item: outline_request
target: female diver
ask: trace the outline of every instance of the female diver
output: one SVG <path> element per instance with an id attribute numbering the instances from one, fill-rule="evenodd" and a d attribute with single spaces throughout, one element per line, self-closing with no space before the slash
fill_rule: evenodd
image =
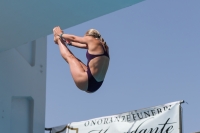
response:
<path id="1" fill-rule="evenodd" d="M 61 55 L 69 65 L 72 76 L 75 83 L 78 88 L 89 93 L 92 93 L 98 90 L 101 86 L 104 80 L 109 64 L 110 59 L 109 54 L 109 49 L 106 43 L 97 30 L 93 29 L 88 30 L 83 37 L 79 37 L 74 35 L 66 34 L 64 34 L 60 27 L 56 27 L 53 29 L 54 35 L 54 41 L 59 47 Z M 88 60 L 87 65 L 83 63 L 77 58 L 72 53 L 65 44 L 67 42 L 69 46 L 70 45 L 75 47 L 87 49 L 86 56 Z"/>

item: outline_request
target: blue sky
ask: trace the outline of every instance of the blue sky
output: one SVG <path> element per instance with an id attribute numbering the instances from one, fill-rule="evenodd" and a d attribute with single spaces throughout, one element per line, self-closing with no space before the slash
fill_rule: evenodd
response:
<path id="1" fill-rule="evenodd" d="M 53 127 L 73 122 L 85 120 L 98 117 L 116 114 L 128 111 L 167 103 L 179 100 L 184 100 L 190 104 L 183 104 L 183 128 L 185 133 L 191 133 L 195 131 L 200 131 L 200 114 L 199 116 L 200 108 L 200 57 L 200 0 L 186 1 L 179 0 L 173 1 L 146 0 L 140 3 L 124 9 L 103 16 L 64 30 L 67 33 L 79 36 L 83 36 L 86 31 L 91 28 L 98 29 L 109 46 L 111 59 L 109 68 L 103 85 L 96 93 L 89 94 L 79 90 L 75 85 L 71 76 L 68 64 L 64 61 L 60 55 L 58 47 L 53 41 L 53 35 L 48 35 L 47 74 L 46 116 L 46 127 Z M 86 50 L 70 47 L 73 53 L 84 62 L 87 62 L 85 54 Z M 70 16 L 65 16 L 71 19 Z"/>

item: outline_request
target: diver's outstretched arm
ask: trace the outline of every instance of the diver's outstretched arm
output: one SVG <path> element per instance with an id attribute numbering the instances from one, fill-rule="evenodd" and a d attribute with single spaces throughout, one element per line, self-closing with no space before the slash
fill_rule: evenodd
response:
<path id="1" fill-rule="evenodd" d="M 63 39 L 66 40 L 70 41 L 71 42 L 76 42 L 84 44 L 88 44 L 88 38 L 86 37 L 81 37 L 69 34 L 64 34 L 60 27 L 58 26 L 53 29 L 54 35 L 54 36 L 58 36 Z"/>
<path id="2" fill-rule="evenodd" d="M 85 49 L 89 49 L 88 48 L 87 44 L 84 44 L 76 42 L 70 42 L 70 44 L 68 45 L 73 46 L 79 48 Z"/>

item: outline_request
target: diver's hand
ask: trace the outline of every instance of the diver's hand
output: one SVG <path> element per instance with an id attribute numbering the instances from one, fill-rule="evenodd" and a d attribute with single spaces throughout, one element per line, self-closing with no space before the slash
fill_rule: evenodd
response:
<path id="1" fill-rule="evenodd" d="M 63 33 L 62 29 L 58 26 L 56 28 L 55 26 L 53 30 L 54 36 L 58 36 L 62 34 Z"/>

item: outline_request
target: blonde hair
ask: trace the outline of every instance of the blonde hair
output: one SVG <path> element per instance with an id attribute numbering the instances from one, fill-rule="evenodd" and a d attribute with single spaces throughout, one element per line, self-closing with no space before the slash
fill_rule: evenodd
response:
<path id="1" fill-rule="evenodd" d="M 100 32 L 95 29 L 90 29 L 84 34 L 87 36 L 93 36 L 95 38 L 101 39 L 101 35 Z"/>

